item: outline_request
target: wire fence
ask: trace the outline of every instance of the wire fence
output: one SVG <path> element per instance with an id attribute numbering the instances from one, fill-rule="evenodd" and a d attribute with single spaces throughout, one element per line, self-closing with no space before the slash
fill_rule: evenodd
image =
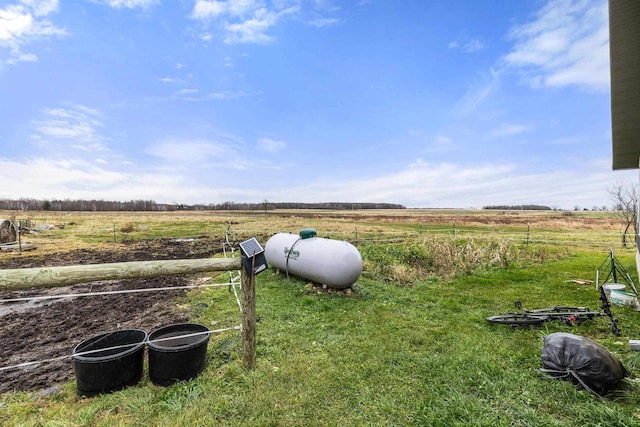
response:
<path id="1" fill-rule="evenodd" d="M 339 222 L 338 226 L 330 220 L 324 221 L 315 219 L 318 236 L 348 241 L 356 245 L 367 244 L 400 243 L 435 237 L 482 240 L 500 240 L 509 241 L 515 244 L 615 248 L 635 248 L 635 240 L 633 235 L 599 229 L 577 228 L 566 229 L 538 228 L 530 225 L 518 226 L 502 226 L 494 224 L 483 225 L 437 224 L 386 224 L 366 225 L 356 222 Z M 143 239 L 166 238 L 184 241 L 197 240 L 204 238 L 220 240 L 220 252 L 232 250 L 228 243 L 250 236 L 256 236 L 264 243 L 271 235 L 281 232 L 288 231 L 263 221 L 246 222 L 229 231 L 230 222 L 210 221 L 194 221 L 190 224 L 150 224 L 145 222 L 117 221 L 99 221 L 84 225 L 81 229 L 70 231 L 63 225 L 45 217 L 40 219 L 31 218 L 26 222 L 29 226 L 28 232 L 22 239 L 27 242 L 32 237 L 40 245 L 58 245 L 61 240 L 70 235 L 82 241 L 92 243 L 119 243 Z"/>
<path id="2" fill-rule="evenodd" d="M 4 305 L 10 306 L 17 303 L 33 302 L 60 299 L 73 299 L 82 297 L 111 296 L 121 294 L 126 294 L 150 292 L 161 292 L 202 288 L 229 287 L 232 291 L 240 312 L 242 315 L 243 307 L 237 290 L 241 285 L 241 276 L 239 271 L 234 272 L 230 270 L 228 283 L 207 283 L 212 277 L 201 279 L 197 283 L 188 285 L 116 290 L 108 291 L 94 291 L 74 293 L 61 293 L 15 297 L 0 299 L 0 308 Z M 107 351 L 128 348 L 139 343 L 125 345 L 69 354 L 48 358 L 12 364 L 6 364 L 0 363 L 0 372 L 41 365 L 47 363 L 59 361 L 75 357 L 89 355 L 98 352 L 102 354 Z M 227 229 L 227 236 L 221 248 L 225 258 L 235 258 L 235 245 L 228 239 L 229 233 Z M 215 334 L 233 330 L 242 331 L 243 326 L 232 326 L 225 328 L 205 331 L 199 334 Z M 172 340 L 191 337 L 198 334 L 185 334 L 181 335 L 173 335 L 169 338 L 150 340 L 146 340 L 143 344 L 171 339 Z"/>
<path id="3" fill-rule="evenodd" d="M 626 238 L 626 244 L 623 244 L 623 234 L 614 232 L 605 232 L 594 230 L 564 230 L 554 231 L 533 229 L 529 227 L 521 229 L 498 229 L 494 227 L 478 228 L 428 228 L 416 227 L 412 229 L 383 231 L 379 230 L 371 231 L 354 226 L 351 230 L 342 229 L 338 230 L 317 230 L 318 236 L 348 241 L 356 245 L 361 244 L 401 243 L 437 237 L 464 240 L 501 240 L 526 245 L 541 245 L 593 247 L 618 247 L 635 248 L 635 240 L 627 234 Z M 251 232 L 251 230 L 235 230 L 238 234 Z M 281 230 L 273 230 L 270 234 L 275 234 Z"/>

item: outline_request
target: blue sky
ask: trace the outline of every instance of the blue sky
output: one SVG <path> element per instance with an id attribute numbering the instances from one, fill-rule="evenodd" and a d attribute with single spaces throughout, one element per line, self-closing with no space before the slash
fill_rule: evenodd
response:
<path id="1" fill-rule="evenodd" d="M 0 183 L 0 198 L 138 200 L 190 203 L 318 201 L 387 202 L 418 208 L 479 208 L 487 205 L 532 203 L 567 209 L 611 206 L 608 188 L 637 180 L 637 171 L 611 171 L 611 148 L 607 2 L 602 0 L 272 0 L 0 0 Z"/>

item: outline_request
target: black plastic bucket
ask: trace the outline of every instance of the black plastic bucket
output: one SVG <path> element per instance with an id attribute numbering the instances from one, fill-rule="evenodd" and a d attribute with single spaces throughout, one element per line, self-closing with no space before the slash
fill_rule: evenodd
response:
<path id="1" fill-rule="evenodd" d="M 205 367 L 208 341 L 210 333 L 207 327 L 199 324 L 189 323 L 183 323 L 162 327 L 153 331 L 149 335 L 148 345 L 149 367 L 149 375 L 152 382 L 157 385 L 167 386 L 179 381 L 191 380 L 199 375 Z"/>
<path id="2" fill-rule="evenodd" d="M 75 347 L 72 357 L 76 376 L 78 394 L 84 396 L 92 396 L 103 393 L 109 393 L 135 384 L 142 378 L 145 344 L 148 335 L 144 330 L 130 329 L 97 335 L 82 342 Z"/>

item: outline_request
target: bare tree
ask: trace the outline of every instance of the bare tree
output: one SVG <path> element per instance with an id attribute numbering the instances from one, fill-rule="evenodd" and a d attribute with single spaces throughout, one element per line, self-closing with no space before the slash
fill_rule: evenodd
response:
<path id="1" fill-rule="evenodd" d="M 29 199 L 24 198 L 20 198 L 16 203 L 19 210 L 23 211 L 27 211 L 29 208 Z"/>
<path id="2" fill-rule="evenodd" d="M 637 234 L 638 204 L 638 191 L 636 185 L 623 183 L 617 183 L 614 188 L 609 188 L 608 191 L 614 203 L 613 208 L 622 225 L 623 230 L 622 235 L 622 245 L 626 247 L 628 241 L 627 236 L 632 228 L 635 237 Z"/>

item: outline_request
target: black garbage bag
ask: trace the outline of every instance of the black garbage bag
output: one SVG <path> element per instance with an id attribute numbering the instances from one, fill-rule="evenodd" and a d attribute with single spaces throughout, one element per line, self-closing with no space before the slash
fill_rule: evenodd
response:
<path id="1" fill-rule="evenodd" d="M 620 361 L 603 346 L 585 337 L 569 333 L 558 332 L 545 336 L 541 357 L 543 366 L 540 370 L 553 378 L 567 380 L 600 397 L 617 387 L 618 383 L 629 374 Z"/>

